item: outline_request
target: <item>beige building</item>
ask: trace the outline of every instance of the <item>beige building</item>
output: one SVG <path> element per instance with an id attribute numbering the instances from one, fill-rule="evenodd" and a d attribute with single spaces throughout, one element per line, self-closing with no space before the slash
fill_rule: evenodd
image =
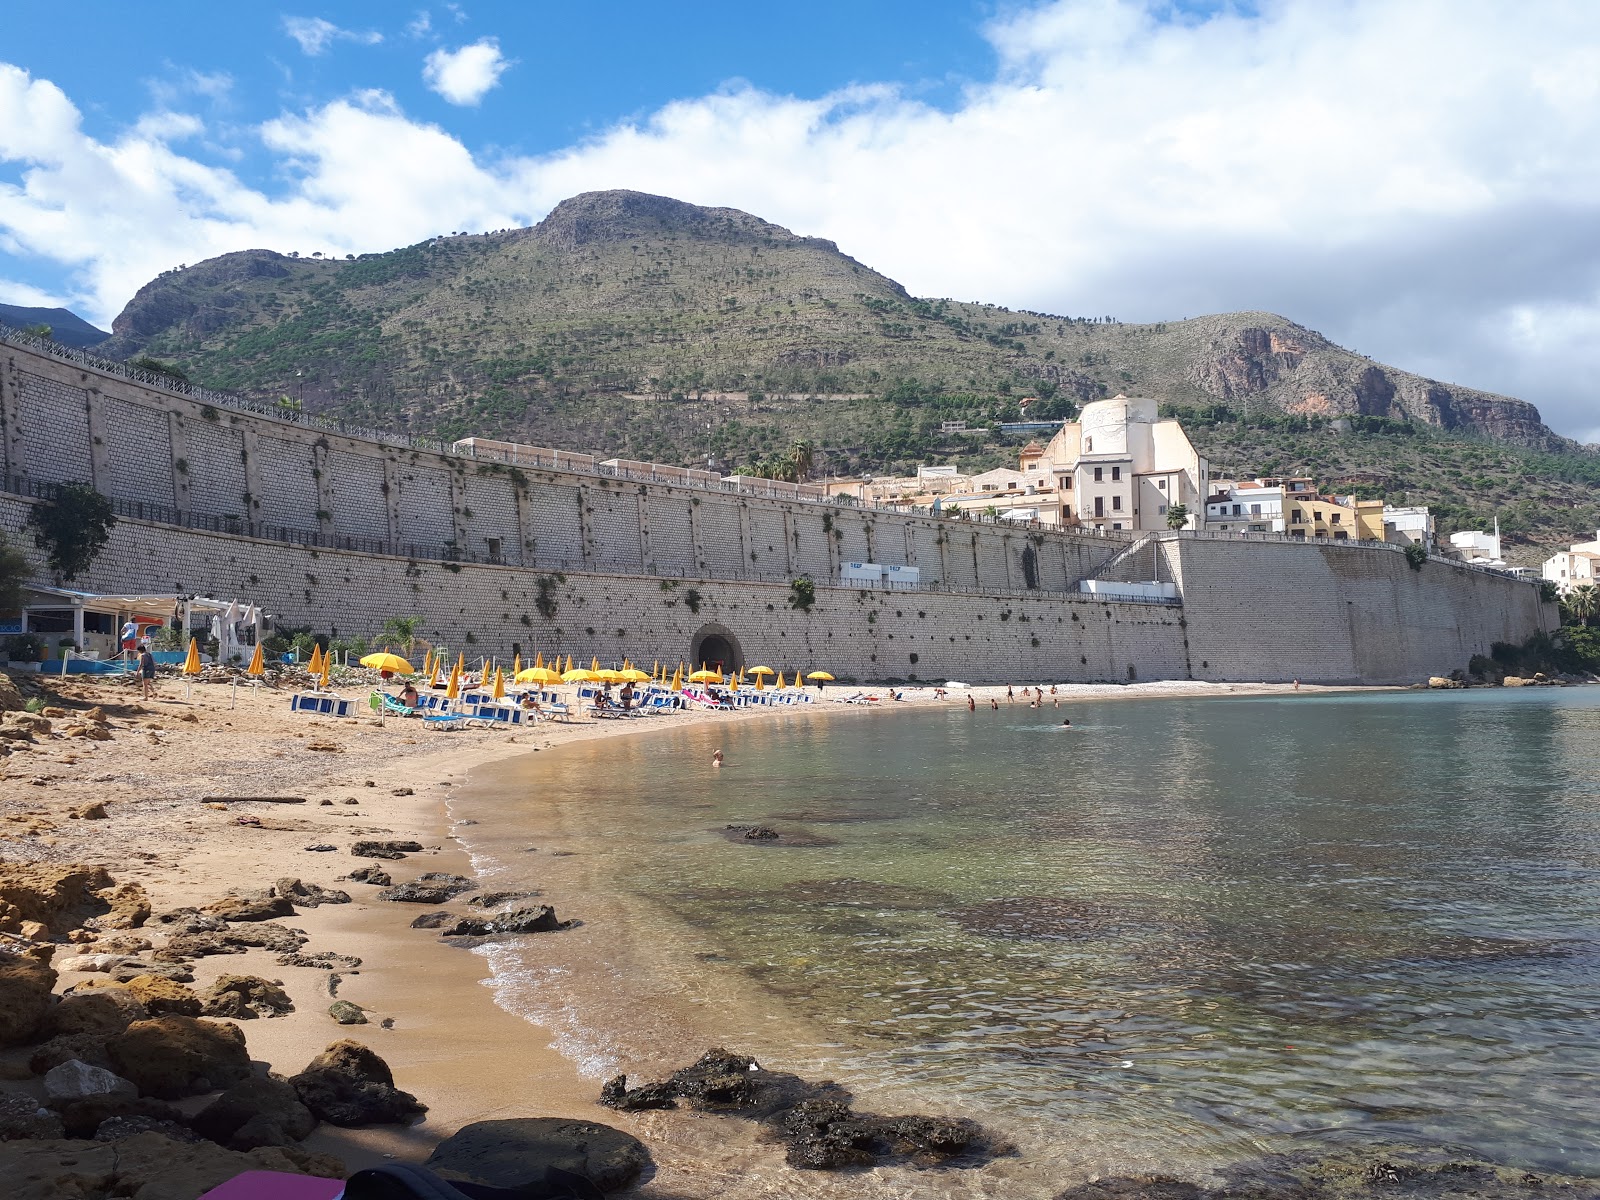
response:
<path id="1" fill-rule="evenodd" d="M 1600 532 L 1595 540 L 1571 545 L 1567 551 L 1559 552 L 1543 563 L 1542 577 L 1555 583 L 1563 596 L 1577 586 L 1600 582 Z"/>
<path id="2" fill-rule="evenodd" d="M 1061 523 L 1111 530 L 1166 530 L 1170 508 L 1181 503 L 1187 511 L 1186 528 L 1202 526 L 1204 507 L 1209 491 L 1209 463 L 1195 451 L 1177 419 L 1158 419 L 1156 400 L 1120 396 L 1090 403 L 1042 449 L 1026 448 L 1021 465 L 1026 476 L 1050 480 Z"/>

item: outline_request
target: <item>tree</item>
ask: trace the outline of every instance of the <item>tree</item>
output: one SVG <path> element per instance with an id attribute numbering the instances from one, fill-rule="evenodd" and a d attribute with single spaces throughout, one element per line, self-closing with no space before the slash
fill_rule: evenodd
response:
<path id="1" fill-rule="evenodd" d="M 85 483 L 69 483 L 57 486 L 54 496 L 35 507 L 28 522 L 36 528 L 35 544 L 44 550 L 51 569 L 63 580 L 71 580 L 88 568 L 109 540 L 111 530 L 117 522 L 110 500 Z"/>
<path id="2" fill-rule="evenodd" d="M 381 641 L 392 642 L 407 655 L 411 653 L 416 643 L 418 634 L 422 627 L 422 619 L 419 615 L 408 617 L 389 617 L 384 623 L 380 636 Z"/>
<path id="3" fill-rule="evenodd" d="M 1170 506 L 1166 519 L 1167 526 L 1171 530 L 1180 530 L 1186 525 L 1188 518 L 1188 511 L 1186 505 L 1180 503 Z"/>
<path id="4" fill-rule="evenodd" d="M 129 366 L 152 373 L 166 376 L 181 382 L 189 382 L 186 372 L 174 364 L 167 363 L 150 356 L 146 355 L 129 361 Z"/>
<path id="5" fill-rule="evenodd" d="M 797 440 L 789 446 L 788 456 L 789 464 L 792 471 L 792 480 L 797 483 L 803 482 L 810 473 L 814 464 L 814 446 L 807 440 Z"/>
<path id="6" fill-rule="evenodd" d="M 29 573 L 29 565 L 23 553 L 9 543 L 4 534 L 0 532 L 0 614 L 10 615 L 19 612 L 22 606 L 22 591 Z"/>
<path id="7" fill-rule="evenodd" d="M 1594 583 L 1585 583 L 1573 587 L 1566 597 L 1565 605 L 1569 618 L 1587 627 L 1595 616 L 1600 614 L 1600 590 Z"/>

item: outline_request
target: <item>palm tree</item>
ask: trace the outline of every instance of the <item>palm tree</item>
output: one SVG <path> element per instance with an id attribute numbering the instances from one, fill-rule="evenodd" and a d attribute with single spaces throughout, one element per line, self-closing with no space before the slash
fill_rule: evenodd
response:
<path id="1" fill-rule="evenodd" d="M 1187 524 L 1188 512 L 1186 505 L 1180 504 L 1171 505 L 1167 513 L 1166 523 L 1170 530 L 1180 530 Z"/>
<path id="2" fill-rule="evenodd" d="M 1565 605 L 1571 618 L 1580 622 L 1586 627 L 1595 616 L 1600 614 L 1600 590 L 1594 583 L 1586 583 L 1575 586 L 1567 595 Z"/>
<path id="3" fill-rule="evenodd" d="M 810 473 L 814 464 L 814 449 L 810 441 L 796 440 L 789 448 L 787 457 L 793 473 L 792 480 L 797 483 L 803 482 Z"/>
<path id="4" fill-rule="evenodd" d="M 393 641 L 407 656 L 411 653 L 417 641 L 417 637 L 422 625 L 422 619 L 419 615 L 409 617 L 391 617 L 386 620 L 380 636 L 384 641 Z"/>

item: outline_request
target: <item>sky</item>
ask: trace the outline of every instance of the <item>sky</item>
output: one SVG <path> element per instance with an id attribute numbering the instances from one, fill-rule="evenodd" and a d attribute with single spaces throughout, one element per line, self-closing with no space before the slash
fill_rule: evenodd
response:
<path id="1" fill-rule="evenodd" d="M 69 307 L 105 329 L 138 288 L 163 270 L 250 247 L 343 255 L 407 246 L 436 234 L 533 224 L 562 199 L 587 190 L 629 188 L 746 210 L 803 234 L 825 237 L 918 295 L 986 301 L 1020 309 L 1151 322 L 1241 309 L 1275 311 L 1375 359 L 1443 380 L 1530 399 L 1559 433 L 1600 442 L 1600 3 L 1590 0 L 822 0 L 765 3 L 549 2 L 206 4 L 85 1 L 65 11 L 33 4 L 9 13 L 0 43 L 0 302 Z"/>

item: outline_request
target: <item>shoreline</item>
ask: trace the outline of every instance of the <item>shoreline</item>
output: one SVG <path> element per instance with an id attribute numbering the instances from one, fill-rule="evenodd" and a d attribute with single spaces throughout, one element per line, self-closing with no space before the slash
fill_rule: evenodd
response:
<path id="1" fill-rule="evenodd" d="M 486 767 L 577 742 L 779 717 L 796 709 L 704 711 L 638 721 L 592 721 L 433 736 L 398 718 L 327 719 L 288 714 L 281 692 L 242 693 L 233 709 L 228 686 L 197 684 L 185 701 L 183 685 L 164 678 L 161 699 L 141 706 L 132 687 L 70 676 L 53 691 L 74 708 L 104 705 L 112 738 L 101 742 L 48 736 L 0 761 L 0 779 L 38 785 L 7 788 L 0 806 L 0 860 L 106 865 L 117 882 L 143 885 L 155 912 L 210 903 L 234 888 L 259 888 L 287 875 L 350 892 L 352 903 L 301 909 L 283 922 L 310 935 L 304 953 L 331 951 L 361 957 L 359 972 L 344 974 L 336 995 L 369 1010 L 368 1026 L 341 1027 L 328 1016 L 328 971 L 281 965 L 264 949 L 195 960 L 196 991 L 224 973 L 280 978 L 297 1007 L 289 1016 L 241 1022 L 252 1058 L 284 1076 L 298 1071 L 329 1043 L 348 1036 L 371 1046 L 394 1070 L 397 1086 L 414 1094 L 431 1109 L 421 1124 L 348 1130 L 322 1125 L 301 1146 L 341 1158 L 350 1170 L 392 1159 L 419 1161 L 463 1123 L 506 1116 L 563 1116 L 625 1125 L 645 1139 L 673 1186 L 694 1186 L 696 1162 L 671 1143 L 674 1123 L 697 1120 L 691 1113 L 626 1117 L 598 1110 L 598 1083 L 557 1048 L 558 1032 L 504 1009 L 496 1000 L 491 961 L 409 925 L 424 906 L 378 902 L 367 885 L 335 879 L 374 860 L 350 857 L 346 846 L 355 836 L 416 839 L 429 849 L 383 866 L 399 883 L 427 870 L 477 875 L 457 830 L 456 800 L 472 796 Z M 1289 684 L 1173 683 L 1060 685 L 1043 702 L 1291 695 Z M 931 685 L 906 686 L 905 700 L 868 706 L 830 703 L 842 693 L 888 691 L 834 685 L 821 703 L 801 709 L 807 718 L 962 704 L 966 689 L 936 701 Z M 303 795 L 305 804 L 234 803 L 206 807 L 201 795 Z M 16 1050 L 0 1053 L 5 1090 L 35 1094 L 38 1081 L 22 1079 Z M 970 688 L 974 702 L 1007 704 L 1004 684 Z M 107 820 L 73 820 L 68 811 L 96 802 L 106 804 Z M 1303 685 L 1301 693 L 1403 690 Z M 57 992 L 96 976 L 68 972 L 57 982 Z M 724 1137 L 745 1150 L 745 1135 L 728 1128 Z M 337 842 L 336 852 L 311 852 L 305 846 Z M 542 897 L 566 918 L 561 895 Z M 706 1047 L 681 1048 L 686 1063 Z M 57 962 L 79 949 L 60 945 Z"/>

